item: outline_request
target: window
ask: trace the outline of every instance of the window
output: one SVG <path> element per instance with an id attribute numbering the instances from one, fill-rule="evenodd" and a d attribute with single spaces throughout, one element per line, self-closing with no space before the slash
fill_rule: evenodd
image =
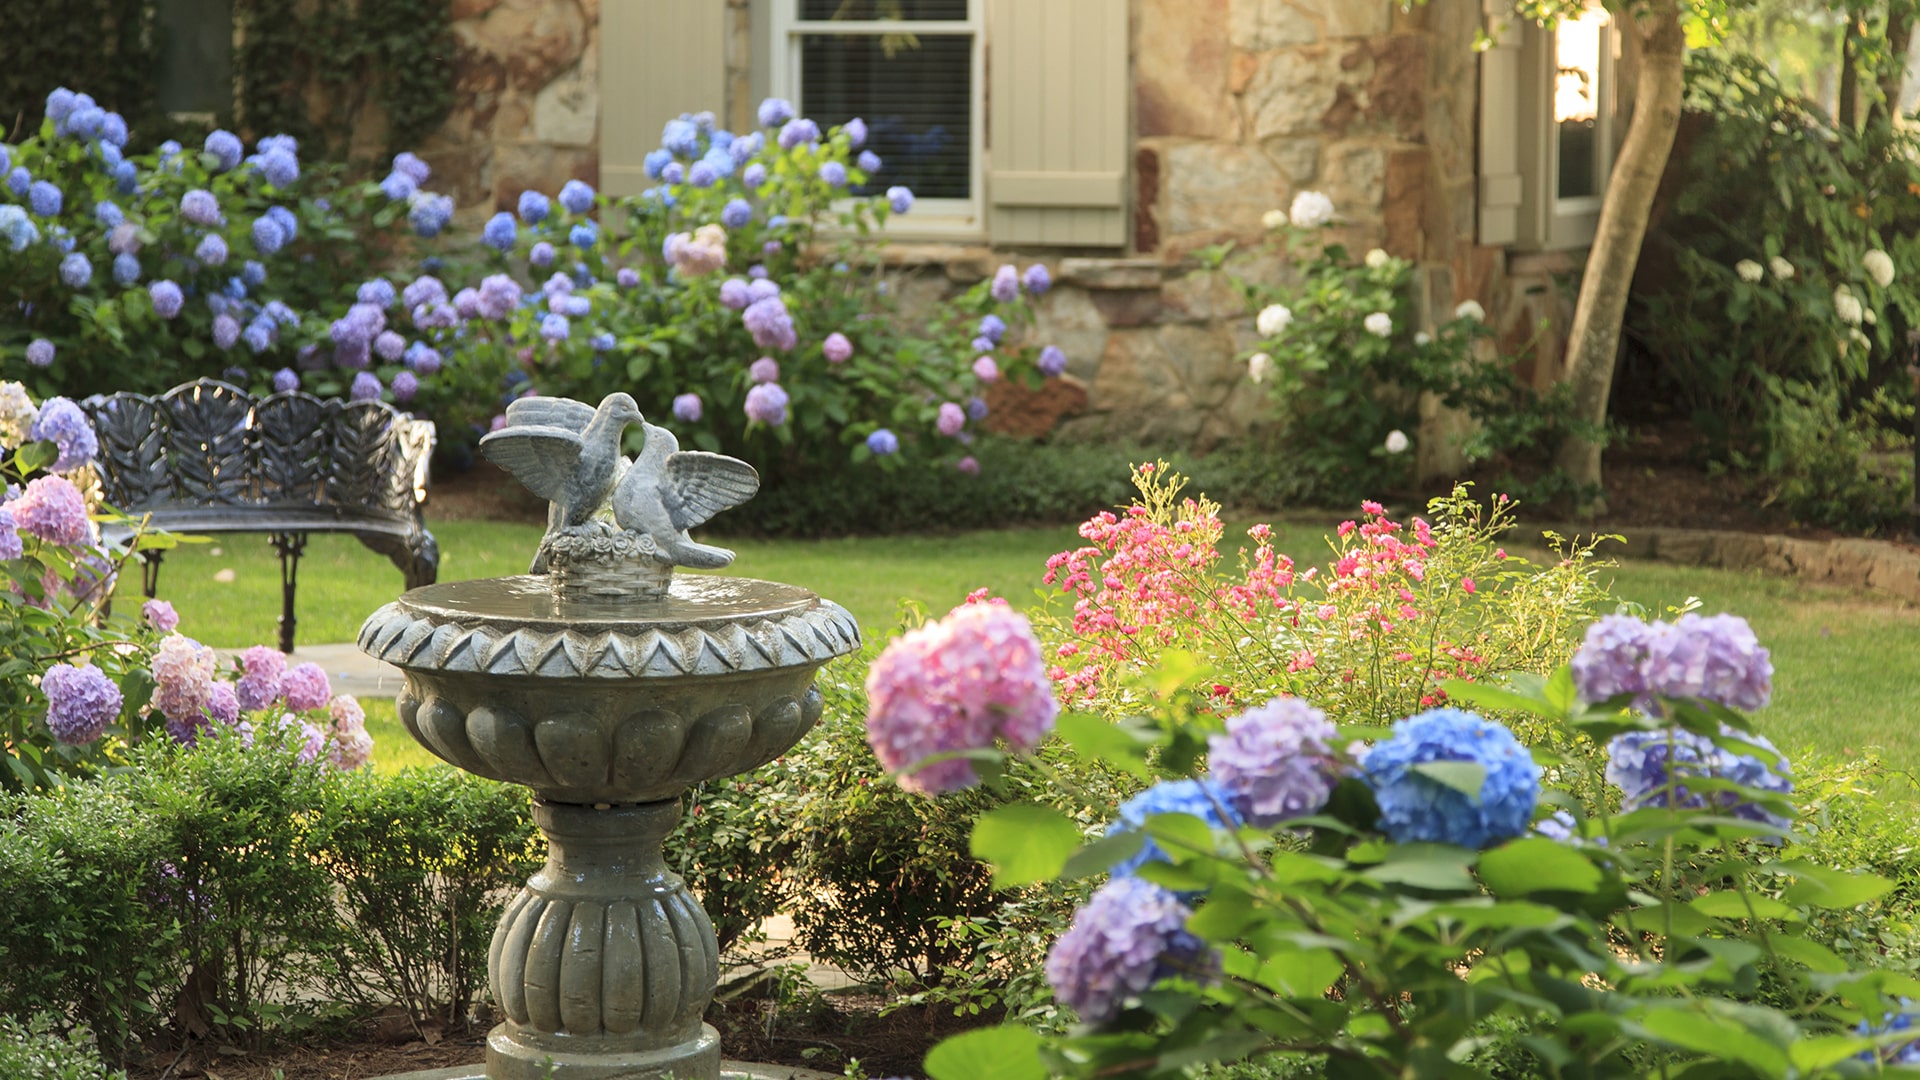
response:
<path id="1" fill-rule="evenodd" d="M 159 60 L 156 104 L 174 119 L 213 125 L 227 120 L 233 114 L 232 63 L 234 24 L 231 0 L 159 0 L 154 7 L 154 29 Z"/>
<path id="2" fill-rule="evenodd" d="M 985 108 L 982 10 L 985 0 L 775 0 L 770 80 L 773 93 L 793 99 L 801 112 L 828 128 L 859 116 L 869 125 L 868 147 L 883 159 L 883 168 L 858 195 L 904 184 L 918 197 L 913 214 L 901 222 L 917 234 L 979 234 L 982 230 Z"/>
<path id="3" fill-rule="evenodd" d="M 1480 241 L 1536 250 L 1578 248 L 1592 243 L 1615 152 L 1618 111 L 1615 89 L 1619 36 L 1606 11 L 1595 7 L 1577 20 L 1565 20 L 1550 31 L 1506 14 L 1495 16 L 1496 0 L 1489 0 L 1489 21 L 1505 23 L 1503 36 L 1481 58 Z"/>

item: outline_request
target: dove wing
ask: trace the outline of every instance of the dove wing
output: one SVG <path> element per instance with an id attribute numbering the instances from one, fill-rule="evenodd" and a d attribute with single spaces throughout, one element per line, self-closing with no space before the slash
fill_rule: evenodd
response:
<path id="1" fill-rule="evenodd" d="M 745 462 L 721 455 L 697 451 L 672 453 L 666 460 L 666 473 L 661 489 L 664 503 L 675 528 L 685 531 L 704 523 L 720 512 L 742 504 L 752 498 L 760 486 L 757 472 Z"/>
<path id="2" fill-rule="evenodd" d="M 506 406 L 505 415 L 509 426 L 528 426 L 551 427 L 583 433 L 596 414 L 595 407 L 569 399 L 535 395 L 517 399 Z"/>
<path id="3" fill-rule="evenodd" d="M 539 498 L 552 502 L 562 500 L 577 469 L 584 440 L 579 433 L 562 427 L 511 423 L 507 427 L 483 437 L 479 445 L 488 458 L 511 473 Z"/>

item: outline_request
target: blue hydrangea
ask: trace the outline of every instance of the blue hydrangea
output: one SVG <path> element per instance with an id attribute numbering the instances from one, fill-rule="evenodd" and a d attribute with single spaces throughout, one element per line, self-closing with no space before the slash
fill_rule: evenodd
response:
<path id="1" fill-rule="evenodd" d="M 502 211 L 494 215 L 483 228 L 482 236 L 483 242 L 501 252 L 509 251 L 514 247 L 517 237 L 517 228 L 514 217 L 509 213 Z"/>
<path id="2" fill-rule="evenodd" d="M 103 116 L 99 131 L 99 137 L 103 143 L 117 150 L 124 147 L 129 137 L 129 129 L 124 117 L 117 112 L 107 111 Z"/>
<path id="3" fill-rule="evenodd" d="M 536 243 L 530 248 L 528 257 L 530 265 L 544 269 L 552 264 L 555 257 L 555 250 L 552 244 L 546 241 L 541 241 Z"/>
<path id="4" fill-rule="evenodd" d="M 216 130 L 208 135 L 203 145 L 203 150 L 215 158 L 217 171 L 231 170 L 239 165 L 244 155 L 244 147 L 239 138 L 230 132 L 223 130 Z"/>
<path id="5" fill-rule="evenodd" d="M 115 256 L 112 263 L 112 279 L 116 284 L 124 287 L 137 283 L 142 273 L 141 266 L 137 256 L 124 252 Z"/>
<path id="6" fill-rule="evenodd" d="M 399 296 L 392 282 L 382 277 L 370 279 L 359 286 L 356 293 L 356 301 L 361 304 L 369 304 L 383 310 L 392 306 Z"/>
<path id="7" fill-rule="evenodd" d="M 445 228 L 453 215 L 454 205 L 452 196 L 422 192 L 416 195 L 410 204 L 409 222 L 416 235 L 425 238 L 435 237 Z"/>
<path id="8" fill-rule="evenodd" d="M 899 440 L 893 432 L 885 428 L 880 428 L 871 433 L 865 441 L 869 451 L 878 456 L 887 456 L 896 453 L 899 449 Z"/>
<path id="9" fill-rule="evenodd" d="M 997 345 L 1003 340 L 1008 328 L 1004 320 L 997 315 L 989 314 L 981 319 L 977 332 L 979 336 L 988 340 Z"/>
<path id="10" fill-rule="evenodd" d="M 1540 791 L 1540 770 L 1524 747 L 1504 727 L 1459 709 L 1441 708 L 1395 723 L 1392 737 L 1368 750 L 1361 764 L 1364 778 L 1373 791 L 1381 813 L 1379 827 L 1396 843 L 1427 841 L 1477 848 L 1526 832 Z M 1414 770 L 1414 766 L 1434 762 L 1462 762 L 1480 765 L 1486 772 L 1477 799 Z"/>
<path id="11" fill-rule="evenodd" d="M 243 281 L 250 287 L 256 288 L 265 283 L 267 276 L 267 271 L 263 264 L 255 260 L 248 260 L 243 263 L 241 276 Z"/>
<path id="12" fill-rule="evenodd" d="M 558 200 L 564 209 L 575 215 L 585 214 L 594 206 L 596 194 L 592 187 L 577 179 L 569 179 L 559 191 Z"/>
<path id="13" fill-rule="evenodd" d="M 17 205 L 9 204 L 0 204 L 0 239 L 5 239 L 10 250 L 16 252 L 22 250 L 39 239 L 39 230 L 29 219 L 26 211 Z"/>
<path id="14" fill-rule="evenodd" d="M 228 351 L 238 342 L 242 329 L 238 320 L 228 313 L 223 313 L 216 316 L 212 325 L 212 339 L 217 348 Z"/>
<path id="15" fill-rule="evenodd" d="M 391 163 L 391 171 L 408 176 L 417 185 L 425 184 L 431 173 L 431 168 L 426 162 L 411 151 L 404 151 L 395 155 Z"/>
<path id="16" fill-rule="evenodd" d="M 276 151 L 280 151 L 297 156 L 299 148 L 297 139 L 290 135 L 282 133 L 262 137 L 256 144 L 256 151 L 262 155 Z"/>
<path id="17" fill-rule="evenodd" d="M 228 278 L 222 288 L 222 292 L 228 297 L 236 300 L 245 299 L 249 293 L 246 283 L 240 276 L 236 275 Z"/>
<path id="18" fill-rule="evenodd" d="M 103 200 L 94 206 L 94 216 L 97 222 L 106 228 L 110 229 L 123 223 L 125 219 L 124 212 L 113 202 Z"/>
<path id="19" fill-rule="evenodd" d="M 694 187 L 704 189 L 713 186 L 719 179 L 719 173 L 705 160 L 696 162 L 687 170 L 686 181 Z"/>
<path id="20" fill-rule="evenodd" d="M 378 400 L 382 395 L 383 387 L 378 377 L 370 372 L 362 371 L 355 376 L 350 389 L 350 400 L 357 402 Z"/>
<path id="21" fill-rule="evenodd" d="M 300 317 L 290 307 L 280 300 L 272 300 L 267 303 L 263 309 L 263 314 L 272 319 L 278 324 L 284 327 L 291 327 L 299 325 Z"/>
<path id="22" fill-rule="evenodd" d="M 603 332 L 594 336 L 590 340 L 591 347 L 598 352 L 605 352 L 610 351 L 616 346 L 617 342 L 615 335 L 609 332 Z"/>
<path id="23" fill-rule="evenodd" d="M 12 164 L 11 152 L 5 144 L 0 143 L 0 174 L 4 174 L 10 171 Z"/>
<path id="24" fill-rule="evenodd" d="M 1022 276 L 1022 284 L 1030 294 L 1036 297 L 1045 295 L 1051 287 L 1052 281 L 1050 273 L 1045 265 L 1041 263 L 1033 263 Z"/>
<path id="25" fill-rule="evenodd" d="M 723 179 L 732 176 L 736 168 L 736 164 L 731 154 L 725 149 L 718 147 L 712 147 L 702 157 L 699 163 L 707 166 L 713 170 L 716 176 Z"/>
<path id="26" fill-rule="evenodd" d="M 803 144 L 817 143 L 820 139 L 821 134 L 818 124 L 809 119 L 796 118 L 783 125 L 779 133 L 778 142 L 782 149 L 790 151 Z"/>
<path id="27" fill-rule="evenodd" d="M 41 368 L 51 367 L 56 354 L 56 348 L 50 340 L 42 338 L 31 341 L 25 350 L 26 358 L 30 365 Z"/>
<path id="28" fill-rule="evenodd" d="M 30 190 L 33 182 L 32 175 L 25 166 L 17 166 L 8 172 L 6 182 L 9 191 L 16 196 L 25 196 Z"/>
<path id="29" fill-rule="evenodd" d="M 63 206 L 64 199 L 61 189 L 52 183 L 45 181 L 33 181 L 27 191 L 28 205 L 35 215 L 45 218 L 57 217 Z"/>
<path id="30" fill-rule="evenodd" d="M 44 103 L 44 114 L 57 125 L 65 120 L 75 106 L 76 94 L 62 85 L 49 92 Z"/>
<path id="31" fill-rule="evenodd" d="M 913 193 L 909 188 L 902 186 L 895 186 L 888 189 L 887 196 L 892 212 L 896 214 L 905 214 L 911 209 L 915 201 Z"/>
<path id="32" fill-rule="evenodd" d="M 180 200 L 180 209 L 183 217 L 193 224 L 210 227 L 222 224 L 225 220 L 219 206 L 217 198 L 211 192 L 204 189 L 193 189 L 186 192 Z"/>
<path id="33" fill-rule="evenodd" d="M 105 123 L 106 112 L 95 105 L 89 104 L 84 107 L 78 107 L 67 117 L 65 134 L 75 135 L 83 139 L 92 139 L 98 137 Z"/>
<path id="34" fill-rule="evenodd" d="M 865 144 L 869 133 L 867 124 L 863 119 L 856 117 L 846 122 L 842 127 L 842 131 L 848 136 L 850 149 L 858 150 Z"/>
<path id="35" fill-rule="evenodd" d="M 768 97 L 757 108 L 757 119 L 762 127 L 769 128 L 780 126 L 795 116 L 796 112 L 794 105 L 788 100 L 776 97 Z"/>
<path id="36" fill-rule="evenodd" d="M 679 184 L 685 179 L 686 171 L 683 165 L 677 161 L 672 161 L 663 169 L 661 178 L 664 183 L 671 185 Z M 669 205 L 673 205 L 670 195 L 667 200 Z"/>
<path id="37" fill-rule="evenodd" d="M 115 184 L 115 189 L 119 194 L 126 195 L 134 194 L 137 189 L 138 174 L 136 166 L 130 161 L 123 161 L 112 167 L 110 172 Z"/>
<path id="38" fill-rule="evenodd" d="M 1790 820 L 1750 801 L 1733 791 L 1698 792 L 1687 787 L 1688 778 L 1724 780 L 1763 792 L 1785 795 L 1792 793 L 1791 765 L 1764 736 L 1722 728 L 1722 737 L 1763 750 L 1778 760 L 1771 765 L 1760 756 L 1722 747 L 1706 737 L 1677 728 L 1623 733 L 1609 744 L 1605 778 L 1623 791 L 1622 808 L 1631 811 L 1645 807 L 1712 808 L 1739 818 L 1785 828 Z"/>
<path id="39" fill-rule="evenodd" d="M 442 358 L 439 352 L 424 342 L 416 341 L 408 349 L 404 358 L 406 366 L 421 375 L 431 376 L 441 370 Z"/>
<path id="40" fill-rule="evenodd" d="M 1128 831 L 1144 831 L 1150 818 L 1164 814 L 1186 814 L 1200 819 L 1216 829 L 1235 830 L 1243 823 L 1229 792 L 1213 780 L 1162 781 L 1119 805 L 1116 819 L 1105 830 L 1110 837 Z M 1171 857 L 1149 836 L 1141 850 L 1112 869 L 1114 877 L 1131 875 L 1148 861 L 1169 862 Z"/>
<path id="41" fill-rule="evenodd" d="M 662 146 L 677 157 L 691 157 L 698 151 L 699 133 L 696 125 L 686 119 L 673 119 L 664 124 L 662 135 Z"/>
<path id="42" fill-rule="evenodd" d="M 101 163 L 102 170 L 109 173 L 125 159 L 119 148 L 112 144 L 103 141 L 95 144 L 95 148 Z"/>
<path id="43" fill-rule="evenodd" d="M 299 389 L 301 384 L 300 376 L 290 368 L 281 368 L 273 374 L 272 385 L 275 392 L 284 393 L 291 392 Z"/>
<path id="44" fill-rule="evenodd" d="M 58 270 L 61 281 L 69 288 L 78 290 L 86 287 L 92 279 L 93 269 L 91 262 L 85 255 L 76 252 L 65 256 L 60 263 Z"/>
<path id="45" fill-rule="evenodd" d="M 551 214 L 551 205 L 547 197 L 538 191 L 526 190 L 521 193 L 517 202 L 517 208 L 520 219 L 529 225 L 537 225 Z"/>
<path id="46" fill-rule="evenodd" d="M 64 254 L 72 252 L 77 245 L 76 239 L 68 229 L 59 224 L 48 224 L 46 232 L 47 242 L 52 246 Z"/>
<path id="47" fill-rule="evenodd" d="M 542 318 L 539 330 L 541 336 L 547 340 L 556 342 L 569 339 L 571 331 L 570 322 L 566 316 L 555 313 L 550 313 Z"/>
<path id="48" fill-rule="evenodd" d="M 650 179 L 659 180 L 666 166 L 674 160 L 672 152 L 660 147 L 648 153 L 643 160 L 644 174 Z"/>
<path id="49" fill-rule="evenodd" d="M 290 186 L 298 180 L 300 173 L 297 157 L 284 149 L 275 148 L 260 155 L 259 164 L 262 173 L 271 185 L 282 188 Z"/>
<path id="50" fill-rule="evenodd" d="M 42 402 L 36 419 L 31 428 L 30 435 L 33 440 L 54 442 L 58 450 L 58 456 L 52 467 L 55 472 L 66 472 L 80 468 L 92 461 L 98 451 L 97 439 L 91 424 L 83 410 L 69 398 L 55 396 Z"/>
<path id="51" fill-rule="evenodd" d="M 286 240 L 286 236 L 280 225 L 271 217 L 263 215 L 254 221 L 251 228 L 251 238 L 257 252 L 263 256 L 273 256 L 282 249 Z"/>
<path id="52" fill-rule="evenodd" d="M 1047 345 L 1041 351 L 1037 360 L 1037 367 L 1043 376 L 1051 378 L 1059 377 L 1066 371 L 1068 360 L 1064 352 L 1056 345 Z"/>
<path id="53" fill-rule="evenodd" d="M 390 201 L 402 201 L 410 198 L 418 191 L 418 183 L 411 177 L 401 172 L 392 172 L 380 182 L 380 190 Z"/>
<path id="54" fill-rule="evenodd" d="M 844 187 L 848 181 L 848 174 L 845 166 L 836 161 L 828 161 L 819 168 L 819 176 L 822 181 L 835 188 Z"/>
<path id="55" fill-rule="evenodd" d="M 736 138 L 726 149 L 737 167 L 745 164 L 765 148 L 765 135 L 760 131 Z"/>
<path id="56" fill-rule="evenodd" d="M 572 318 L 578 318 L 586 316 L 591 310 L 591 301 L 585 296 L 567 296 L 560 301 L 560 313 Z"/>
<path id="57" fill-rule="evenodd" d="M 247 326 L 242 334 L 242 341 L 254 355 L 260 355 L 269 349 L 273 343 L 274 331 L 271 321 L 256 319 Z"/>
<path id="58" fill-rule="evenodd" d="M 203 238 L 195 250 L 195 256 L 204 264 L 210 266 L 220 266 L 227 260 L 229 253 L 228 248 L 223 238 L 218 234 L 210 234 Z"/>
<path id="59" fill-rule="evenodd" d="M 720 214 L 721 224 L 732 231 L 743 227 L 752 220 L 753 214 L 752 206 L 745 199 L 735 198 L 727 203 Z"/>
<path id="60" fill-rule="evenodd" d="M 1194 912 L 1169 891 L 1133 876 L 1110 880 L 1076 911 L 1068 929 L 1054 943 L 1045 962 L 1045 973 L 1057 999 L 1073 1008 L 1084 1022 L 1097 1025 L 1113 1019 L 1128 1002 L 1162 979 L 1182 975 L 1204 982 L 1216 976 L 1222 961 L 1205 943 L 1185 928 Z"/>
<path id="61" fill-rule="evenodd" d="M 870 149 L 861 152 L 856 160 L 857 167 L 870 177 L 882 170 L 882 159 Z"/>
<path id="62" fill-rule="evenodd" d="M 149 285 L 149 295 L 155 311 L 162 319 L 171 319 L 180 315 L 184 302 L 184 295 L 180 285 L 170 280 L 160 280 Z"/>
<path id="63" fill-rule="evenodd" d="M 572 226 L 569 232 L 569 243 L 575 247 L 584 250 L 590 249 L 595 246 L 599 238 L 597 226 L 591 221 L 581 221 Z"/>
<path id="64" fill-rule="evenodd" d="M 1856 1026 L 1856 1033 L 1864 1038 L 1899 1033 L 1912 1032 L 1919 1037 L 1920 1031 L 1915 1031 L 1916 1014 L 1912 1010 L 1912 1002 L 1903 998 L 1898 1001 L 1901 1011 L 1884 1015 L 1878 1024 L 1864 1019 Z M 1861 1052 L 1856 1059 L 1870 1063 L 1877 1062 L 1896 1065 L 1920 1066 L 1920 1037 L 1911 1041 L 1895 1043 Z"/>
<path id="65" fill-rule="evenodd" d="M 284 236 L 285 243 L 293 241 L 298 235 L 299 224 L 297 216 L 289 209 L 283 206 L 271 206 L 264 212 L 264 216 L 279 226 Z"/>
<path id="66" fill-rule="evenodd" d="M 984 420 L 989 414 L 989 405 L 983 398 L 976 396 L 970 398 L 965 404 L 965 410 L 970 420 L 977 422 Z"/>
<path id="67" fill-rule="evenodd" d="M 756 162 L 747 166 L 742 174 L 742 182 L 748 189 L 757 189 L 765 182 L 767 174 L 766 167 Z"/>

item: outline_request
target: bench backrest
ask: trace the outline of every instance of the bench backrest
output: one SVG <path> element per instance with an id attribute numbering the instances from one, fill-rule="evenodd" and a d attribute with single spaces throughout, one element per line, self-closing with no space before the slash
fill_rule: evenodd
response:
<path id="1" fill-rule="evenodd" d="M 162 511 L 173 508 L 256 507 L 341 508 L 414 521 L 426 496 L 429 461 L 435 438 L 435 426 L 378 401 L 342 403 L 297 391 L 259 397 L 219 380 L 203 379 L 152 397 L 125 392 L 89 398 L 81 404 L 93 422 L 100 444 L 99 469 L 107 502 L 125 512 Z"/>

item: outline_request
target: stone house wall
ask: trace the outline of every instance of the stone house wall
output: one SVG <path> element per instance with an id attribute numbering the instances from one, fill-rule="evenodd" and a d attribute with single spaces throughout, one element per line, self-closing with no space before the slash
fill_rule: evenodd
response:
<path id="1" fill-rule="evenodd" d="M 1423 306 L 1441 314 L 1471 295 L 1497 314 L 1509 306 L 1530 335 L 1547 293 L 1540 275 L 1510 280 L 1504 251 L 1474 245 L 1478 0 L 1434 0 L 1408 13 L 1394 0 L 1132 0 L 1133 232 L 1128 251 L 997 250 L 975 245 L 896 242 L 889 249 L 909 310 L 966 287 L 1004 261 L 1048 263 L 1059 285 L 1040 304 L 1040 332 L 1070 356 L 1070 384 L 1027 409 L 1029 425 L 1052 422 L 1076 438 L 1116 435 L 1209 447 L 1248 431 L 1266 404 L 1235 357 L 1253 343 L 1251 319 L 1226 275 L 1197 270 L 1196 251 L 1229 240 L 1239 245 L 1227 265 L 1242 276 L 1266 280 L 1285 273 L 1284 261 L 1262 248 L 1261 216 L 1309 188 L 1329 194 L 1343 215 L 1342 238 L 1354 252 L 1378 246 L 1419 263 Z M 600 0 L 455 0 L 457 110 L 424 151 L 464 208 L 509 208 L 522 189 L 556 190 L 569 177 L 598 182 Z M 726 117 L 739 129 L 751 124 L 755 64 L 749 0 L 713 0 L 728 4 Z"/>

